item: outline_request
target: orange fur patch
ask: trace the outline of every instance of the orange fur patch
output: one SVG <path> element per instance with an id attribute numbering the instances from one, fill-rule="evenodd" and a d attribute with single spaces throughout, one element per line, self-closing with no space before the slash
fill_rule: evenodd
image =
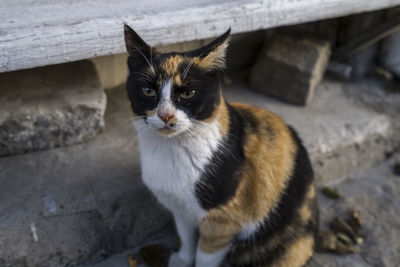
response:
<path id="1" fill-rule="evenodd" d="M 179 71 L 179 67 L 185 59 L 183 57 L 179 55 L 175 55 L 170 57 L 165 60 L 162 66 L 165 72 L 168 77 L 171 77 L 172 81 L 172 83 L 178 86 L 182 86 L 182 80 Z"/>
<path id="2" fill-rule="evenodd" d="M 312 255 L 313 253 L 314 239 L 312 235 L 308 235 L 301 237 L 293 242 L 288 248 L 286 252 L 279 261 L 272 265 L 272 267 L 299 267 L 303 266 Z"/>
<path id="3" fill-rule="evenodd" d="M 223 69 L 225 66 L 225 56 L 228 45 L 228 40 L 223 43 L 217 47 L 206 56 L 202 58 L 198 57 L 193 58 L 193 63 L 197 66 L 205 70 L 218 69 Z"/>
<path id="4" fill-rule="evenodd" d="M 152 109 L 154 110 L 150 110 L 145 112 L 147 116 L 152 116 L 156 113 L 157 109 Z"/>
<path id="5" fill-rule="evenodd" d="M 219 123 L 219 129 L 222 136 L 226 136 L 228 134 L 229 128 L 229 117 L 228 110 L 225 99 L 222 96 L 222 94 L 220 94 L 220 102 L 218 106 L 219 107 L 216 107 L 214 111 L 210 117 L 204 120 L 204 122 L 211 122 L 217 119 Z"/>
<path id="6" fill-rule="evenodd" d="M 294 157 L 297 151 L 297 147 L 294 142 L 288 129 L 279 116 L 265 110 L 243 104 L 232 104 L 239 112 L 242 109 L 253 114 L 259 123 L 257 130 L 252 133 L 248 133 L 247 138 L 244 145 L 246 158 L 245 169 L 236 195 L 232 200 L 230 204 L 232 209 L 239 210 L 243 217 L 247 218 L 247 222 L 260 222 L 276 206 L 292 172 L 294 164 Z"/>
<path id="7" fill-rule="evenodd" d="M 310 202 L 309 201 L 305 201 L 301 207 L 299 211 L 300 215 L 301 218 L 303 222 L 308 222 L 312 215 L 312 211 L 310 206 Z"/>
<path id="8" fill-rule="evenodd" d="M 183 62 L 183 57 L 178 55 L 174 55 L 176 56 L 172 56 L 166 59 L 165 60 L 162 66 L 163 70 L 165 71 L 167 75 L 171 77 L 175 74 L 177 73 L 179 65 Z"/>
<path id="9" fill-rule="evenodd" d="M 239 233 L 246 224 L 262 222 L 267 214 L 277 205 L 282 193 L 285 189 L 293 169 L 294 165 L 294 160 L 297 150 L 296 146 L 289 130 L 280 117 L 266 110 L 243 104 L 232 104 L 240 113 L 242 109 L 253 114 L 258 123 L 257 129 L 253 132 L 248 132 L 244 141 L 246 161 L 244 167 L 243 176 L 234 197 L 226 204 L 210 211 L 204 219 L 203 225 L 209 225 L 205 227 L 200 226 L 200 240 L 204 240 L 202 250 L 207 251 L 214 251 L 227 245 L 228 240 L 231 241 L 235 235 Z M 220 226 L 211 221 L 217 222 L 222 221 L 225 222 Z"/>

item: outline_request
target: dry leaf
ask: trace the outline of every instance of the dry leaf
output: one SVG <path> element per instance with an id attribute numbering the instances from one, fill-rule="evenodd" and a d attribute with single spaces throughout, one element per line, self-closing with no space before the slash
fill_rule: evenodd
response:
<path id="1" fill-rule="evenodd" d="M 341 232 L 337 232 L 339 233 L 336 233 L 336 235 L 338 239 L 339 240 L 343 243 L 347 245 L 351 245 L 353 244 L 353 240 L 347 235 Z"/>
<path id="2" fill-rule="evenodd" d="M 342 219 L 338 217 L 334 217 L 336 218 L 330 223 L 330 228 L 336 232 L 341 232 L 347 235 L 352 239 L 354 243 L 357 243 L 357 237 L 352 228 Z"/>
<path id="3" fill-rule="evenodd" d="M 129 256 L 129 267 L 137 267 L 138 265 L 137 260 L 136 260 L 131 256 Z"/>
<path id="4" fill-rule="evenodd" d="M 334 251 L 336 248 L 337 239 L 335 235 L 332 231 L 319 231 L 318 236 L 318 248 L 323 251 Z"/>
<path id="5" fill-rule="evenodd" d="M 352 240 L 348 237 L 347 237 L 351 244 L 347 244 L 343 243 L 339 240 L 340 236 L 341 236 L 342 239 L 345 235 L 342 233 L 338 236 L 333 232 L 331 231 L 320 231 L 318 235 L 318 249 L 321 251 L 327 251 L 338 254 L 346 254 L 353 253 L 357 251 L 355 247 L 352 244 Z"/>
<path id="6" fill-rule="evenodd" d="M 335 251 L 333 252 L 340 254 L 348 254 L 357 252 L 356 248 L 352 245 L 347 245 L 343 243 L 339 242 L 337 242 Z"/>
<path id="7" fill-rule="evenodd" d="M 330 187 L 325 187 L 323 188 L 322 188 L 321 192 L 327 197 L 331 199 L 337 199 L 341 198 L 341 196 L 338 192 L 338 191 Z"/>
<path id="8" fill-rule="evenodd" d="M 140 249 L 140 255 L 144 260 L 148 267 L 160 267 L 167 266 L 168 261 L 171 250 L 166 247 L 162 245 L 154 244 L 156 245 L 152 245 L 144 247 Z"/>
<path id="9" fill-rule="evenodd" d="M 357 237 L 361 237 L 362 235 L 362 221 L 361 216 L 358 210 L 353 210 L 350 214 L 350 216 L 347 222 L 357 236 Z"/>

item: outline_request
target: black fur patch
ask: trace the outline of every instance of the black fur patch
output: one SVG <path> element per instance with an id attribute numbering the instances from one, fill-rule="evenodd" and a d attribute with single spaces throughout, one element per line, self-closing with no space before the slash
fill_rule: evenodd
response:
<path id="1" fill-rule="evenodd" d="M 220 98 L 219 80 L 217 71 L 213 71 L 205 72 L 197 67 L 192 65 L 189 70 L 186 77 L 182 79 L 184 84 L 180 87 L 175 86 L 173 92 L 172 99 L 175 106 L 179 109 L 181 109 L 192 118 L 199 120 L 204 120 L 212 116 L 215 109 L 219 104 Z M 196 90 L 195 96 L 189 99 L 182 99 L 178 96 L 185 90 Z M 180 68 L 180 73 L 184 72 L 188 64 L 183 64 Z"/>
<path id="2" fill-rule="evenodd" d="M 228 135 L 213 156 L 209 163 L 204 168 L 206 171 L 201 175 L 200 179 L 195 186 L 195 194 L 202 207 L 207 210 L 225 204 L 235 194 L 241 175 L 245 159 L 243 145 L 245 137 L 244 134 L 245 124 L 244 120 L 239 112 L 229 105 L 228 106 L 230 122 Z"/>
<path id="3" fill-rule="evenodd" d="M 253 113 L 250 111 L 245 109 L 241 109 L 240 112 L 241 115 L 243 119 L 250 127 L 252 131 L 256 131 L 258 129 L 259 123 L 257 119 L 258 118 L 255 118 Z"/>
<path id="4" fill-rule="evenodd" d="M 233 259 L 232 265 L 235 266 L 234 261 L 235 257 L 240 257 L 240 253 L 246 253 L 246 251 L 251 251 L 254 246 L 264 247 L 268 249 L 264 255 L 253 255 L 252 262 L 240 266 L 264 266 L 272 263 L 281 257 L 292 240 L 305 234 L 312 234 L 316 227 L 315 217 L 305 226 L 298 218 L 298 213 L 299 208 L 303 203 L 306 194 L 309 187 L 313 182 L 314 176 L 311 164 L 306 150 L 297 134 L 293 128 L 289 127 L 293 137 L 298 147 L 293 174 L 290 178 L 288 185 L 275 210 L 267 216 L 261 227 L 248 240 L 236 240 L 234 246 L 235 250 L 231 252 L 230 258 Z M 288 226 L 290 226 L 298 229 L 297 236 L 284 236 L 283 233 Z M 268 242 L 274 238 L 279 238 L 280 244 L 272 248 L 268 248 Z"/>

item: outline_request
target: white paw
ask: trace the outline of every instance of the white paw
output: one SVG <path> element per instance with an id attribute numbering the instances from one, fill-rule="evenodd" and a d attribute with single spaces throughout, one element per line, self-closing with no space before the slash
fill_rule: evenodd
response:
<path id="1" fill-rule="evenodd" d="M 172 254 L 171 255 L 169 259 L 168 267 L 192 267 L 193 265 L 193 263 L 192 262 L 188 262 L 181 258 L 177 252 L 176 252 Z"/>

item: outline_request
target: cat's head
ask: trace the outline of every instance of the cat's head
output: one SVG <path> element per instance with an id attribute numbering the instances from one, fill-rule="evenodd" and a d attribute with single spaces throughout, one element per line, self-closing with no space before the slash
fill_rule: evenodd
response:
<path id="1" fill-rule="evenodd" d="M 218 72 L 225 67 L 225 57 L 230 29 L 222 35 L 207 45 L 196 50 L 180 53 L 175 52 L 169 53 L 160 53 L 154 48 L 146 44 L 134 30 L 125 24 L 125 41 L 128 54 L 129 77 L 127 83 L 127 90 L 134 116 L 134 120 L 150 130 L 155 131 L 167 136 L 174 136 L 183 132 L 189 132 L 202 124 L 207 123 L 214 118 L 222 100 L 218 78 Z"/>

